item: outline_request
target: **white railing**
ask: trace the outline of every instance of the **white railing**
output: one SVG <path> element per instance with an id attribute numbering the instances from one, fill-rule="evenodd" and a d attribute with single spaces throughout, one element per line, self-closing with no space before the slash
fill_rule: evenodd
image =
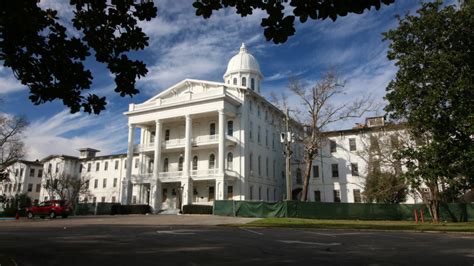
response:
<path id="1" fill-rule="evenodd" d="M 182 171 L 178 171 L 174 172 L 160 172 L 159 174 L 159 178 L 163 179 L 180 178 L 182 175 Z"/>
<path id="2" fill-rule="evenodd" d="M 164 141 L 163 142 L 164 146 L 167 147 L 172 147 L 181 146 L 185 144 L 185 139 L 183 138 L 181 139 L 172 139 Z"/>
<path id="3" fill-rule="evenodd" d="M 218 174 L 218 169 L 207 169 L 205 170 L 192 170 L 191 172 L 191 176 L 194 177 L 199 177 L 214 176 Z"/>
<path id="4" fill-rule="evenodd" d="M 200 144 L 213 143 L 218 142 L 218 134 L 213 134 L 215 135 L 206 135 L 200 136 L 193 138 L 192 143 L 195 144 Z"/>
<path id="5" fill-rule="evenodd" d="M 151 143 L 138 144 L 134 145 L 134 152 L 140 152 L 149 151 L 153 151 L 155 147 L 154 143 L 153 143 L 149 142 Z"/>

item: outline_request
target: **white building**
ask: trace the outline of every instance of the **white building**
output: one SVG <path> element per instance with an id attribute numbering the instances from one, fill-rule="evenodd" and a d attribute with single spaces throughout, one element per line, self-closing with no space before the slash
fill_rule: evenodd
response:
<path id="1" fill-rule="evenodd" d="M 11 165 L 7 169 L 7 178 L 0 182 L 0 195 L 8 200 L 13 199 L 17 195 L 25 193 L 34 201 L 39 201 L 40 199 L 41 182 L 43 174 L 43 164 L 37 161 L 31 161 L 21 160 Z"/>
<path id="2" fill-rule="evenodd" d="M 318 159 L 314 160 L 311 175 L 309 193 L 308 197 L 310 201 L 333 202 L 363 202 L 363 194 L 368 168 L 368 160 L 367 150 L 370 144 L 370 138 L 375 137 L 379 142 L 381 139 L 387 154 L 391 153 L 389 145 L 395 136 L 399 139 L 407 135 L 403 125 L 391 124 L 386 124 L 383 117 L 366 118 L 366 124 L 357 126 L 351 129 L 330 131 L 325 133 L 326 138 L 325 145 L 319 150 Z M 406 203 L 415 203 L 421 201 L 420 197 L 415 194 L 408 194 Z"/>
<path id="3" fill-rule="evenodd" d="M 224 82 L 217 82 L 189 79 L 179 82 L 143 103 L 129 105 L 129 111 L 125 113 L 129 121 L 128 156 L 128 165 L 132 164 L 134 151 L 138 153 L 140 165 L 138 173 L 131 173 L 132 168 L 127 169 L 126 177 L 122 185 L 122 203 L 131 203 L 134 197 L 138 195 L 139 202 L 150 198 L 150 204 L 155 210 L 179 208 L 179 200 L 182 195 L 182 205 L 191 204 L 212 204 L 214 200 L 232 199 L 237 200 L 259 200 L 274 201 L 283 199 L 285 188 L 284 177 L 285 161 L 283 155 L 283 148 L 279 140 L 279 135 L 283 126 L 283 113 L 263 97 L 260 93 L 263 76 L 257 61 L 242 44 L 239 53 L 230 60 L 224 75 Z M 134 143 L 135 135 L 139 134 L 140 143 Z"/>

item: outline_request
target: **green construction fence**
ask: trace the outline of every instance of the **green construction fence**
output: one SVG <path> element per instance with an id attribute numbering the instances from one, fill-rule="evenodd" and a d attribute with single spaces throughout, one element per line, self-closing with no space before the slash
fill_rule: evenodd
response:
<path id="1" fill-rule="evenodd" d="M 331 203 L 311 202 L 289 201 L 272 202 L 248 201 L 234 201 L 225 200 L 214 202 L 214 215 L 245 217 L 256 217 L 261 218 L 276 217 L 326 219 L 377 220 L 414 220 L 414 211 L 416 210 L 419 216 L 422 209 L 426 221 L 431 219 L 429 212 L 425 204 L 389 204 L 367 203 Z M 474 221 L 474 204 L 458 203 L 441 204 L 440 211 L 440 219 L 448 221 Z"/>

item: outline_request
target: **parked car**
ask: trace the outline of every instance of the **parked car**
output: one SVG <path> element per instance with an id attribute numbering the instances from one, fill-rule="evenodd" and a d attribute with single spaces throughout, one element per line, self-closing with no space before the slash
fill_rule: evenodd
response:
<path id="1" fill-rule="evenodd" d="M 48 201 L 44 201 L 32 207 L 26 208 L 26 213 L 28 218 L 31 219 L 36 215 L 40 216 L 42 218 L 48 216 L 52 219 L 59 215 L 64 218 L 67 218 L 71 211 L 71 207 L 67 201 L 63 200 L 52 200 Z"/>

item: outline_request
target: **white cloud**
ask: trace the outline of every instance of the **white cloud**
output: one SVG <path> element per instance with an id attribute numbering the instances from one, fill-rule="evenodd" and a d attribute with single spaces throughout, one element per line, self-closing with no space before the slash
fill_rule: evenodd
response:
<path id="1" fill-rule="evenodd" d="M 77 156 L 79 148 L 89 147 L 101 150 L 100 154 L 104 155 L 118 152 L 126 150 L 127 136 L 127 119 L 120 113 L 113 114 L 105 112 L 99 117 L 90 115 L 78 114 L 70 114 L 68 110 L 64 110 L 51 117 L 36 120 L 30 124 L 25 133 L 25 146 L 27 150 L 27 158 L 32 160 L 43 158 L 51 154 L 63 154 Z"/>
<path id="2" fill-rule="evenodd" d="M 23 90 L 24 90 L 28 87 L 23 86 L 13 75 L 12 71 L 2 66 L 0 66 L 0 95 L 4 95 L 16 92 Z"/>

